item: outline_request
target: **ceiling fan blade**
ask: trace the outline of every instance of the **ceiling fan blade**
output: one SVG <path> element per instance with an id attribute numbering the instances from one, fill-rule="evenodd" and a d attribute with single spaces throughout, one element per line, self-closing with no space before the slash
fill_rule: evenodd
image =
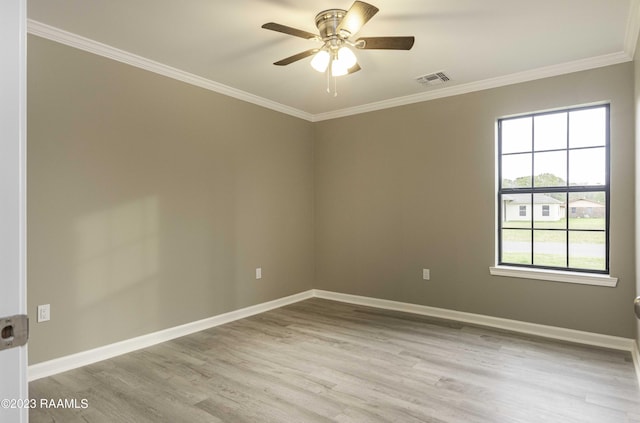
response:
<path id="1" fill-rule="evenodd" d="M 348 71 L 348 74 L 351 74 L 356 72 L 362 69 L 359 64 L 356 63 L 355 65 L 351 67 Z"/>
<path id="2" fill-rule="evenodd" d="M 281 60 L 274 63 L 274 65 L 280 66 L 284 66 L 305 58 L 310 56 L 314 54 L 320 50 L 318 49 L 311 49 L 306 51 L 305 51 L 286 58 Z"/>
<path id="3" fill-rule="evenodd" d="M 340 34 L 346 32 L 346 36 L 351 36 L 358 32 L 362 27 L 366 23 L 380 10 L 377 7 L 361 1 L 355 1 L 341 21 L 336 29 L 336 33 Z"/>
<path id="4" fill-rule="evenodd" d="M 279 24 L 272 22 L 270 22 L 263 25 L 262 24 L 262 28 L 275 31 L 294 36 L 307 39 L 318 39 L 319 37 L 318 35 L 302 30 Z"/>
<path id="5" fill-rule="evenodd" d="M 414 44 L 415 38 L 412 36 L 403 36 L 399 37 L 365 37 L 359 38 L 356 42 L 356 47 L 363 49 L 380 49 L 403 50 L 410 50 Z"/>

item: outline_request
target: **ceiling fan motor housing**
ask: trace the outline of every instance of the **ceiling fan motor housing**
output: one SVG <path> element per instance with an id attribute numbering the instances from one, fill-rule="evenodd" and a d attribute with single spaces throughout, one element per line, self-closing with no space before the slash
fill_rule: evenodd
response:
<path id="1" fill-rule="evenodd" d="M 330 9 L 321 12 L 316 15 L 315 22 L 320 34 L 321 38 L 325 41 L 336 37 L 341 39 L 348 38 L 349 34 L 348 33 L 342 34 L 337 34 L 337 28 L 347 12 L 346 10 L 338 9 Z"/>

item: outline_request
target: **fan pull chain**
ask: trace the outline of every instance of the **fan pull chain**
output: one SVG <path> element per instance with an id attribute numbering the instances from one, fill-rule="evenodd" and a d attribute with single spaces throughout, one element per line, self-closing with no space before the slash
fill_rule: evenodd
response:
<path id="1" fill-rule="evenodd" d="M 330 63 L 325 72 L 326 74 L 327 80 L 326 91 L 329 95 L 330 94 L 332 93 L 331 86 L 331 79 L 333 79 L 333 97 L 337 97 L 338 94 L 337 89 L 337 77 L 333 76 L 332 73 L 332 69 L 333 63 Z"/>
<path id="2" fill-rule="evenodd" d="M 332 65 L 328 66 L 326 71 L 327 81 L 326 90 L 329 95 L 330 93 L 330 86 L 331 70 L 331 66 Z"/>

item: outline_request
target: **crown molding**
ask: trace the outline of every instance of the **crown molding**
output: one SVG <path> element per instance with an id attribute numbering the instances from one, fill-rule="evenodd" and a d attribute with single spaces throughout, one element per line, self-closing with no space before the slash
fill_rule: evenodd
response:
<path id="1" fill-rule="evenodd" d="M 634 57 L 638 39 L 640 32 L 640 0 L 631 0 L 630 5 L 626 29 L 624 44 L 624 51 L 629 57 L 632 61 Z"/>
<path id="2" fill-rule="evenodd" d="M 312 122 L 316 122 L 375 111 L 494 88 L 601 67 L 627 62 L 633 59 L 640 28 L 640 0 L 631 0 L 623 51 L 520 72 L 473 82 L 442 87 L 425 92 L 323 113 L 313 114 L 237 89 L 116 48 L 30 19 L 26 30 L 31 34 L 140 68 L 237 99 Z"/>
<path id="3" fill-rule="evenodd" d="M 137 55 L 60 29 L 34 20 L 30 19 L 27 22 L 27 29 L 28 33 L 111 59 L 174 79 L 269 109 L 309 121 L 314 117 L 309 113 L 252 94 L 178 69 Z"/>
<path id="4" fill-rule="evenodd" d="M 327 120 L 400 106 L 463 94 L 525 82 L 550 77 L 617 64 L 633 60 L 625 51 L 608 54 L 525 71 L 468 83 L 439 88 L 423 93 L 415 94 L 349 108 L 313 115 L 313 122 Z"/>

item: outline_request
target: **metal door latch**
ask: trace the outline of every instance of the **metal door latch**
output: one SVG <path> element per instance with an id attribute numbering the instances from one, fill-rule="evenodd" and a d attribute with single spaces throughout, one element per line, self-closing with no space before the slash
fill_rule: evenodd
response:
<path id="1" fill-rule="evenodd" d="M 639 296 L 635 298 L 634 303 L 634 311 L 637 318 L 640 319 L 640 296 Z"/>
<path id="2" fill-rule="evenodd" d="M 8 349 L 25 345 L 27 343 L 29 334 L 29 321 L 27 315 L 14 315 L 16 316 L 5 317 L 0 319 L 0 350 Z"/>

